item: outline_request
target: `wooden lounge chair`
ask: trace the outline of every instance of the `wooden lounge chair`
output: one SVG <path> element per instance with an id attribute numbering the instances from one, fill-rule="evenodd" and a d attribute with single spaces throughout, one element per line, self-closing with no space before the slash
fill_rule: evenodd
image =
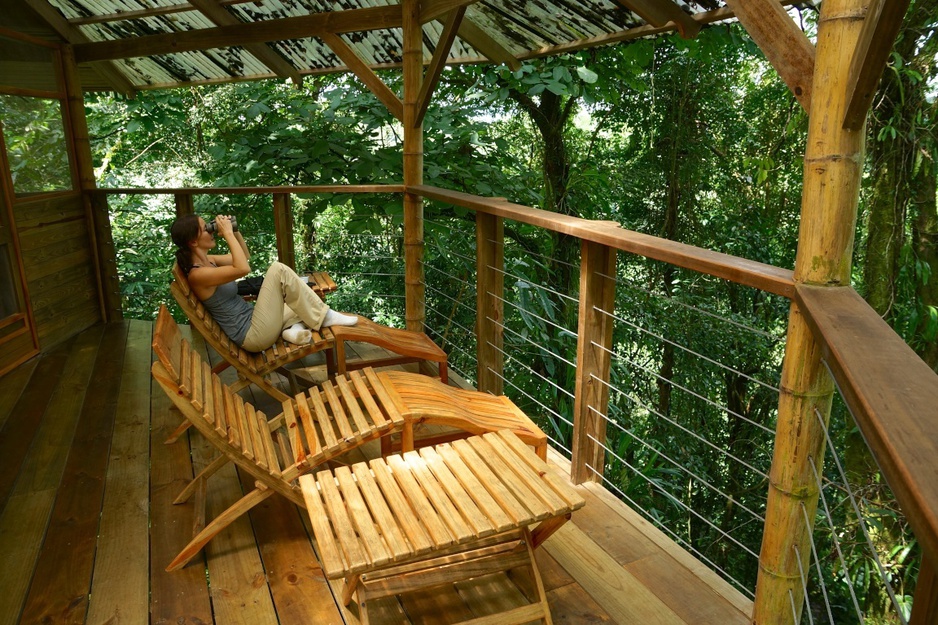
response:
<path id="1" fill-rule="evenodd" d="M 152 366 L 152 375 L 182 414 L 221 454 L 184 489 L 174 503 L 183 503 L 195 492 L 204 492 L 205 480 L 231 460 L 256 479 L 256 487 L 200 530 L 168 567 L 168 572 L 183 566 L 215 535 L 240 516 L 275 492 L 300 505 L 303 499 L 296 481 L 299 476 L 357 446 L 403 428 L 405 422 L 376 373 L 370 369 L 350 373 L 309 392 L 283 402 L 283 412 L 270 420 L 226 386 L 182 336 L 166 307 L 160 308 L 152 347 L 157 356 Z"/>
<path id="2" fill-rule="evenodd" d="M 238 373 L 239 381 L 231 387 L 235 392 L 253 383 L 277 401 L 285 401 L 290 397 L 268 381 L 267 376 L 279 370 L 295 385 L 294 377 L 283 368 L 288 364 L 316 352 L 333 349 L 334 339 L 330 329 L 326 328 L 319 332 L 313 332 L 313 340 L 308 345 L 297 345 L 278 339 L 276 343 L 262 352 L 249 352 L 230 340 L 217 324 L 191 289 L 186 277 L 179 267 L 174 263 L 173 270 L 174 279 L 170 287 L 172 295 L 188 318 L 192 326 L 225 361 L 212 370 L 217 374 L 229 366 L 234 366 Z M 331 373 L 332 358 L 327 355 L 326 361 Z"/>
<path id="3" fill-rule="evenodd" d="M 529 568 L 537 594 L 534 603 L 468 622 L 513 625 L 536 620 L 550 625 L 552 617 L 532 551 L 563 524 L 585 501 L 575 490 L 552 473 L 548 466 L 508 430 L 388 457 L 299 478 L 323 569 L 328 579 L 345 579 L 342 600 L 346 606 L 356 597 L 361 625 L 369 625 L 368 602 L 384 597 L 440 586 L 520 567 Z"/>
<path id="4" fill-rule="evenodd" d="M 193 327 L 226 361 L 212 370 L 217 373 L 229 366 L 235 367 L 241 379 L 233 388 L 236 392 L 253 382 L 274 399 L 282 402 L 290 397 L 266 380 L 269 374 L 278 371 L 287 377 L 296 393 L 296 376 L 284 366 L 310 354 L 325 350 L 328 375 L 368 367 L 378 367 L 408 362 L 429 361 L 438 363 L 440 377 L 446 382 L 447 370 L 447 355 L 426 334 L 383 326 L 361 317 L 355 326 L 325 328 L 318 332 L 313 331 L 313 341 L 308 345 L 295 345 L 279 340 L 271 348 L 259 353 L 248 352 L 230 340 L 224 333 L 192 291 L 183 272 L 174 264 L 171 292 Z M 398 355 L 393 357 L 347 362 L 345 344 L 349 341 L 367 342 L 383 347 Z"/>
<path id="5" fill-rule="evenodd" d="M 434 378 L 401 371 L 384 371 L 380 374 L 387 387 L 393 390 L 398 409 L 408 422 L 409 428 L 401 433 L 401 443 L 391 436 L 382 440 L 382 454 L 386 454 L 401 449 L 401 444 L 405 450 L 448 441 L 474 434 L 480 434 L 501 430 L 509 430 L 526 444 L 531 445 L 542 460 L 546 460 L 547 436 L 536 424 L 507 397 L 451 387 Z M 405 440 L 419 424 L 443 426 L 456 432 L 449 434 Z"/>

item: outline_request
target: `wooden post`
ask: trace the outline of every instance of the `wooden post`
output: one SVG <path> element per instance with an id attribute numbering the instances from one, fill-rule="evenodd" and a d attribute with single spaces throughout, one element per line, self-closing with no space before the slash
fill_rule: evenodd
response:
<path id="1" fill-rule="evenodd" d="M 579 315 L 571 477 L 575 484 L 598 480 L 604 471 L 605 452 L 601 445 L 606 440 L 606 422 L 603 415 L 607 414 L 609 392 L 610 356 L 612 345 L 613 321 L 611 316 L 615 303 L 616 249 L 584 240 L 581 246 Z"/>
<path id="2" fill-rule="evenodd" d="M 812 463 L 820 469 L 825 451 L 825 429 L 828 422 L 834 385 L 821 359 L 820 349 L 796 304 L 791 309 L 781 385 L 778 420 L 752 621 L 759 624 L 800 622 L 804 596 L 800 570 L 808 571 L 813 528 L 804 519 L 814 520 L 819 491 Z M 861 170 L 864 150 L 864 130 L 846 130 L 842 127 L 851 61 L 863 22 L 865 0 L 825 0 L 821 7 L 805 163 L 800 232 L 794 277 L 795 282 L 824 286 L 849 285 Z"/>
<path id="3" fill-rule="evenodd" d="M 176 215 L 178 217 L 189 214 L 194 214 L 194 206 L 193 195 L 190 193 L 176 193 L 174 195 Z"/>
<path id="4" fill-rule="evenodd" d="M 938 622 L 938 579 L 936 579 L 935 570 L 930 559 L 927 555 L 923 555 L 919 575 L 917 579 L 912 611 L 909 621 L 909 625 L 933 625 Z"/>
<path id="5" fill-rule="evenodd" d="M 102 320 L 110 321 L 123 319 L 119 279 L 116 264 L 116 255 L 110 223 L 107 199 L 105 195 L 95 193 L 96 185 L 82 91 L 78 70 L 72 47 L 68 45 L 61 48 L 61 65 L 67 101 L 63 114 L 70 132 L 79 185 L 84 203 L 97 284 Z"/>
<path id="6" fill-rule="evenodd" d="M 404 0 L 402 4 L 403 50 L 403 100 L 404 104 L 403 123 L 404 140 L 403 171 L 405 189 L 410 186 L 423 184 L 423 126 L 417 123 L 419 97 L 423 76 L 423 55 L 422 30 L 419 17 L 420 9 L 419 0 Z M 406 329 L 423 332 L 425 320 L 425 288 L 423 262 L 424 250 L 423 202 L 420 196 L 405 191 L 403 196 L 404 222 Z"/>
<path id="7" fill-rule="evenodd" d="M 287 193 L 274 193 L 273 198 L 274 217 L 278 255 L 279 261 L 296 270 L 294 240 L 293 235 L 292 196 Z"/>
<path id="8" fill-rule="evenodd" d="M 498 395 L 503 395 L 503 322 L 504 275 L 503 242 L 504 232 L 503 219 L 483 212 L 476 212 L 477 265 L 477 320 L 476 324 L 477 346 L 477 390 Z"/>

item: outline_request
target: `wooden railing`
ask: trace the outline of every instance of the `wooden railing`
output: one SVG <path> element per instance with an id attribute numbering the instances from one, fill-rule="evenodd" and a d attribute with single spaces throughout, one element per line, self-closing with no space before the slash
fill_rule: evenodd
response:
<path id="1" fill-rule="evenodd" d="M 934 622 L 938 609 L 938 586 L 932 569 L 938 550 L 938 378 L 850 287 L 822 288 L 795 285 L 792 271 L 623 229 L 614 223 L 592 221 L 514 204 L 499 198 L 486 198 L 429 186 L 378 185 L 332 186 L 172 189 L 101 189 L 93 193 L 105 211 L 107 194 L 173 194 L 179 213 L 191 211 L 193 194 L 271 194 L 274 199 L 274 216 L 281 260 L 292 260 L 290 195 L 300 193 L 400 193 L 468 208 L 476 213 L 478 388 L 495 393 L 502 393 L 503 243 L 505 218 L 581 239 L 581 277 L 571 478 L 577 482 L 599 479 L 604 461 L 605 421 L 595 416 L 607 408 L 612 334 L 612 319 L 601 311 L 613 310 L 616 254 L 621 250 L 786 297 L 805 317 L 823 352 L 822 356 L 923 549 L 923 561 L 914 604 L 912 623 Z"/>

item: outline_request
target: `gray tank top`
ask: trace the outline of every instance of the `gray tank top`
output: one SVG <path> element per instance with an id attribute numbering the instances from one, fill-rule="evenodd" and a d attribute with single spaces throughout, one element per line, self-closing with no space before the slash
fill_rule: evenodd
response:
<path id="1" fill-rule="evenodd" d="M 212 296 L 202 303 L 229 338 L 240 346 L 242 345 L 250 326 L 253 312 L 253 306 L 238 295 L 236 282 L 232 281 L 218 286 Z"/>

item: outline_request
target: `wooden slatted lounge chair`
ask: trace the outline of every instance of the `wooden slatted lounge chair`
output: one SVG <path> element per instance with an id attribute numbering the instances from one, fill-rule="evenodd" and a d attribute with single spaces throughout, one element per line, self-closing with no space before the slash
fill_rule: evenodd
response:
<path id="1" fill-rule="evenodd" d="M 168 567 L 168 572 L 183 566 L 214 536 L 236 519 L 275 492 L 300 505 L 303 499 L 296 481 L 300 475 L 364 443 L 403 429 L 405 422 L 376 373 L 370 369 L 353 372 L 283 402 L 283 412 L 270 420 L 226 386 L 181 335 L 178 327 L 165 307 L 161 307 L 153 339 L 153 349 L 157 356 L 152 366 L 152 375 L 182 414 L 221 454 L 186 487 L 174 503 L 183 503 L 195 492 L 204 492 L 205 480 L 231 460 L 256 479 L 256 487 L 200 530 Z"/>
<path id="2" fill-rule="evenodd" d="M 546 460 L 547 436 L 533 421 L 508 398 L 470 390 L 458 389 L 442 383 L 438 379 L 402 371 L 384 371 L 379 374 L 386 385 L 393 390 L 398 409 L 406 418 L 410 427 L 400 435 L 404 449 L 411 449 L 464 437 L 468 434 L 480 434 L 506 429 L 511 431 L 525 443 L 532 446 L 539 457 Z M 405 440 L 419 424 L 445 426 L 457 432 L 417 440 Z M 401 448 L 401 444 L 390 437 L 382 440 L 382 453 L 386 454 Z"/>
<path id="3" fill-rule="evenodd" d="M 513 625 L 535 621 L 552 623 L 544 588 L 532 552 L 586 502 L 572 487 L 558 478 L 518 437 L 506 430 L 391 457 L 301 476 L 300 481 L 323 570 L 329 579 L 345 579 L 342 601 L 347 606 L 355 596 L 361 625 L 369 625 L 369 601 L 417 590 L 427 589 L 518 567 L 528 567 L 538 596 L 533 603 L 469 622 Z"/>
<path id="4" fill-rule="evenodd" d="M 285 366 L 310 354 L 325 350 L 327 369 L 330 376 L 353 369 L 386 366 L 408 362 L 429 361 L 438 363 L 440 376 L 445 382 L 447 374 L 447 355 L 426 334 L 383 326 L 360 316 L 356 326 L 330 327 L 313 333 L 313 341 L 308 345 L 295 345 L 279 340 L 270 348 L 260 353 L 249 352 L 230 341 L 192 291 L 183 272 L 174 263 L 171 293 L 196 330 L 226 361 L 213 370 L 217 373 L 229 366 L 235 367 L 241 379 L 233 388 L 237 391 L 253 382 L 273 398 L 282 402 L 290 397 L 267 381 L 267 376 L 276 371 L 286 376 L 296 393 L 296 377 Z M 387 349 L 399 355 L 393 357 L 347 362 L 345 346 L 346 341 L 368 342 Z"/>
<path id="5" fill-rule="evenodd" d="M 185 276 L 179 267 L 173 264 L 173 281 L 170 287 L 172 295 L 188 318 L 192 326 L 225 361 L 214 368 L 212 372 L 219 373 L 230 365 L 236 368 L 240 380 L 232 387 L 235 392 L 253 383 L 277 401 L 285 401 L 290 397 L 268 381 L 267 376 L 276 371 L 283 373 L 293 384 L 295 378 L 283 368 L 288 364 L 316 352 L 333 349 L 334 339 L 330 329 L 326 328 L 319 332 L 313 332 L 313 340 L 308 345 L 297 345 L 278 339 L 274 345 L 262 352 L 248 352 L 229 339 L 214 320 L 191 289 Z M 326 361 L 331 373 L 332 358 L 327 355 Z"/>

